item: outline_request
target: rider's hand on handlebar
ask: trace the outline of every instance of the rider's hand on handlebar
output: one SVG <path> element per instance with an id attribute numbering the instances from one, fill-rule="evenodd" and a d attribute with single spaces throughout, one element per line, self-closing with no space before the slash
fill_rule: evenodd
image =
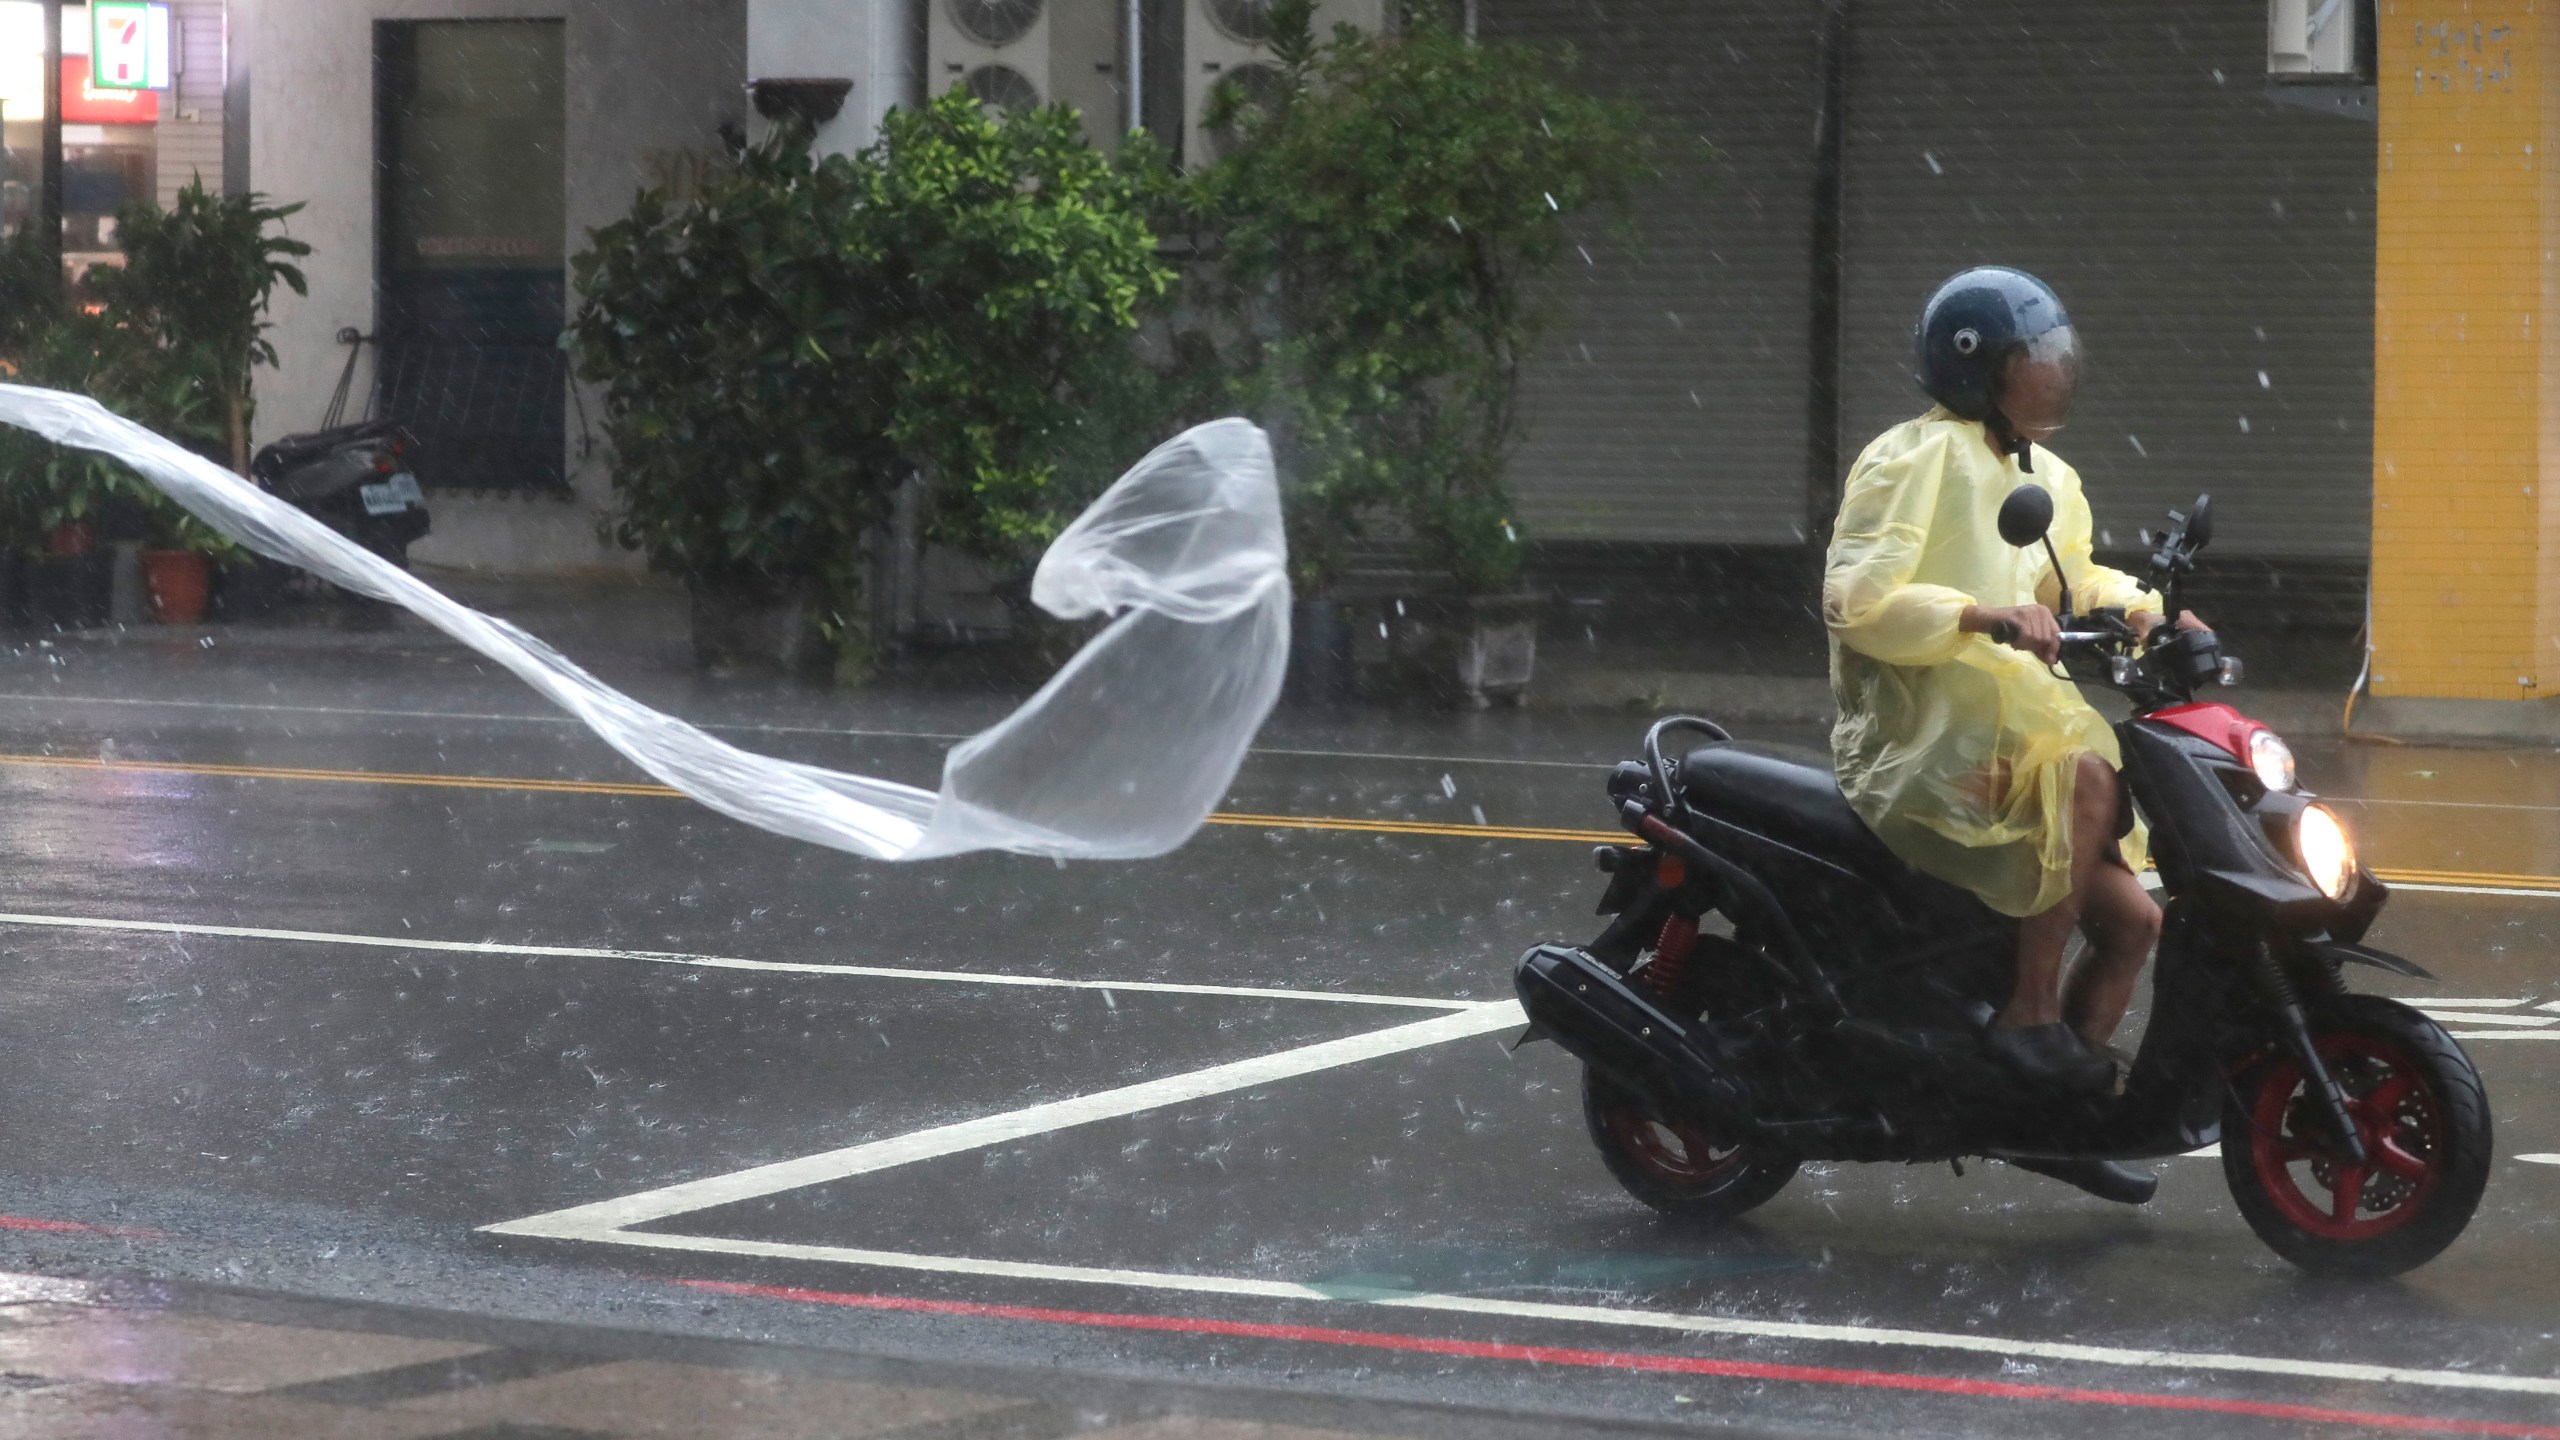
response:
<path id="1" fill-rule="evenodd" d="M 2061 630 L 2055 613 L 2037 604 L 2007 607 L 1967 606 L 1960 618 L 1959 628 L 1969 633 L 1979 633 L 2034 655 L 2050 666 L 2059 659 Z"/>
<path id="2" fill-rule="evenodd" d="M 2153 633 L 2164 621 L 2157 612 L 2141 611 L 2131 615 L 2127 618 L 2147 645 Z M 2181 610 L 2176 629 L 2192 632 L 2209 632 L 2211 627 L 2191 610 Z"/>

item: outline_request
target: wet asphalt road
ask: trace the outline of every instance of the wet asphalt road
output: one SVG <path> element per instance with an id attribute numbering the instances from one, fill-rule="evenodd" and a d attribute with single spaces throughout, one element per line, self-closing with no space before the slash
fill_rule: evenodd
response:
<path id="1" fill-rule="evenodd" d="M 2534 1006 L 2559 999 L 2560 813 L 2560 756 L 2542 752 L 2302 745 L 2308 783 L 2351 804 L 2371 860 L 2456 889 L 2402 891 L 2372 937 L 2437 969 L 2458 1020 L 2491 1088 L 2500 1157 L 2482 1215 L 2447 1256 L 2398 1282 L 2311 1282 L 2263 1251 L 2232 1209 L 2212 1159 L 2168 1160 L 2159 1201 L 2126 1211 L 2004 1168 L 1814 1166 L 1746 1224 L 1706 1237 L 1667 1227 L 1617 1191 L 1583 1139 L 1570 1064 L 1549 1046 L 1518 1053 L 1467 1004 L 1508 999 L 1507 964 L 1533 940 L 1587 936 L 1597 885 L 1578 842 L 1428 832 L 1606 826 L 1598 769 L 1631 747 L 1636 717 L 1281 717 L 1226 808 L 1339 825 L 1216 825 L 1164 862 L 1062 866 L 997 856 L 888 867 L 784 842 L 635 788 L 644 778 L 511 684 L 446 650 L 324 651 L 132 646 L 31 648 L 0 659 L 0 1127 L 0 1268 L 175 1278 L 485 1313 L 1322 1394 L 1417 1400 L 1541 1417 L 1850 1433 L 2346 1433 L 2388 1416 L 2560 1426 L 2560 1125 L 2549 1104 L 2560 1055 Z M 1006 708 L 988 696 L 820 695 L 703 684 L 636 668 L 639 689 L 758 748 L 930 785 L 943 747 Z M 1215 1068 L 1330 1043 L 1302 1075 L 1229 1075 Z M 1029 1120 L 938 1144 L 901 1137 L 1028 1110 Z M 546 1239 L 482 1231 L 567 1211 Z M 580 1207 L 692 1186 L 618 1217 Z M 1437 1022 L 1453 1036 L 1406 1047 L 1381 1033 Z M 738 1173 L 834 1151 L 851 1156 L 758 1178 Z M 687 1279 L 790 1288 L 792 1296 L 697 1289 Z M 2465 1381 L 2465 1373 L 2534 1377 L 2539 1390 Z"/>

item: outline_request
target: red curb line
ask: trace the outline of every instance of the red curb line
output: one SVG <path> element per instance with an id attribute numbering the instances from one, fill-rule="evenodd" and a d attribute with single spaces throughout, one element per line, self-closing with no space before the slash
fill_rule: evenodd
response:
<path id="1" fill-rule="evenodd" d="M 0 1230 L 90 1234 L 136 1240 L 159 1240 L 167 1238 L 164 1233 L 155 1230 L 112 1227 L 80 1222 L 7 1215 L 0 1215 Z"/>
<path id="2" fill-rule="evenodd" d="M 1962 1396 L 2217 1414 L 2415 1432 L 2560 1440 L 2560 1427 L 2342 1409 L 2292 1404 L 2023 1384 L 1948 1376 L 1723 1360 L 1650 1353 L 1606 1351 L 1464 1340 L 1346 1329 L 1108 1312 L 1095 1312 L 860 1294 L 705 1280 L 679 1280 L 687 1288 L 729 1295 L 862 1309 L 1033 1321 L 1101 1328 L 1281 1340 L 1403 1352 L 1616 1370 L 1779 1381 Z"/>

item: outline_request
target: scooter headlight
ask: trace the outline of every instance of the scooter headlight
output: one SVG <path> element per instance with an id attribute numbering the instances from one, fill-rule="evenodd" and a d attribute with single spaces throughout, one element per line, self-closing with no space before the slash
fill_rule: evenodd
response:
<path id="1" fill-rule="evenodd" d="M 2296 784 L 2296 762 L 2290 747 L 2273 731 L 2261 729 L 2251 732 L 2248 744 L 2249 762 L 2260 783 L 2270 791 L 2290 791 Z"/>
<path id="2" fill-rule="evenodd" d="M 2297 855 L 2313 884 L 2332 901 L 2342 900 L 2354 883 L 2357 867 L 2353 844 L 2341 820 L 2325 806 L 2314 804 L 2305 808 L 2296 819 L 2295 834 Z"/>

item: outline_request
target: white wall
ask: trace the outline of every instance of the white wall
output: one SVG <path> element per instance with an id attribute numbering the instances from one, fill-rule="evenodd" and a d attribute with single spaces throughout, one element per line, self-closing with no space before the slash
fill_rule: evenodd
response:
<path id="1" fill-rule="evenodd" d="M 344 361 L 336 331 L 375 326 L 374 23 L 385 20 L 560 18 L 568 23 L 568 253 L 584 249 L 587 231 L 625 214 L 633 193 L 716 151 L 718 122 L 743 120 L 745 0 L 233 0 L 232 45 L 251 48 L 251 184 L 281 201 L 308 202 L 289 228 L 316 249 L 306 266 L 311 294 L 277 296 L 273 337 L 282 365 L 260 377 L 257 429 L 260 442 L 317 424 Z M 432 498 L 436 532 L 414 552 L 423 561 L 526 574 L 634 568 L 638 558 L 604 544 L 596 528 L 608 496 L 603 456 L 583 446 L 579 411 L 571 407 L 568 441 L 572 498 L 492 498 L 438 491 Z M 359 370 L 359 395 L 372 376 Z"/>
<path id="2" fill-rule="evenodd" d="M 750 77 L 797 78 L 851 78 L 856 84 L 841 115 L 818 133 L 818 149 L 830 153 L 851 153 L 876 139 L 879 119 L 890 107 L 914 104 L 922 92 L 921 0 L 748 0 L 748 68 Z"/>

